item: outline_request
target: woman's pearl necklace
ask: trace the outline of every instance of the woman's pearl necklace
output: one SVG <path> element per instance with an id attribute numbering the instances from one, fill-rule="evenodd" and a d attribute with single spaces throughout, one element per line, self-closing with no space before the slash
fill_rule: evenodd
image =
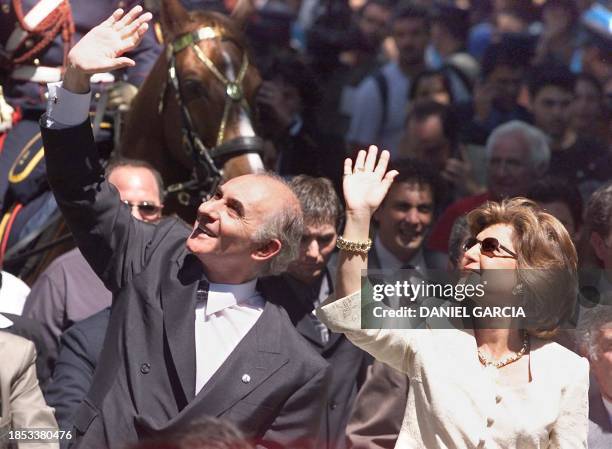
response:
<path id="1" fill-rule="evenodd" d="M 491 361 L 479 348 L 478 350 L 478 357 L 482 365 L 486 367 L 493 367 L 498 369 L 503 367 L 518 360 L 526 353 L 529 348 L 529 334 L 525 331 L 523 335 L 523 344 L 521 349 L 517 352 L 508 355 L 499 360 L 495 361 Z"/>

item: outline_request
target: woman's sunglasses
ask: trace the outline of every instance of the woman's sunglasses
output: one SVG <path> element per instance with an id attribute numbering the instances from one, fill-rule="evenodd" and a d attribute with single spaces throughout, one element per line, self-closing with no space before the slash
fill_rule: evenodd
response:
<path id="1" fill-rule="evenodd" d="M 126 200 L 121 201 L 132 209 L 133 207 L 137 207 L 140 213 L 144 216 L 152 216 L 158 214 L 161 210 L 163 206 L 159 206 L 145 201 L 137 204 L 130 202 Z"/>
<path id="2" fill-rule="evenodd" d="M 465 241 L 464 246 L 464 251 L 470 250 L 474 245 L 479 244 L 481 245 L 480 250 L 481 254 L 485 254 L 488 255 L 493 254 L 501 249 L 510 255 L 514 258 L 517 258 L 517 254 L 506 247 L 500 244 L 496 238 L 492 237 L 487 237 L 481 241 L 474 237 L 470 237 Z"/>

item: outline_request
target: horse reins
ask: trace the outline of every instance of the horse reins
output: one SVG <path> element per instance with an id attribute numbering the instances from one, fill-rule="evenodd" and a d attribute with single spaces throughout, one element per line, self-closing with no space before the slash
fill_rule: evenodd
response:
<path id="1" fill-rule="evenodd" d="M 181 130 L 186 147 L 186 151 L 191 154 L 195 167 L 192 177 L 189 181 L 171 185 L 167 189 L 167 194 L 177 194 L 177 198 L 181 204 L 186 205 L 191 204 L 198 205 L 202 198 L 206 198 L 215 192 L 222 178 L 222 174 L 215 164 L 215 159 L 220 160 L 236 154 L 252 152 L 263 153 L 263 147 L 261 139 L 255 136 L 241 136 L 224 143 L 226 129 L 232 105 L 237 104 L 243 107 L 246 112 L 250 117 L 250 108 L 244 96 L 242 86 L 249 64 L 247 54 L 243 51 L 242 62 L 238 75 L 234 81 L 229 80 L 218 69 L 210 58 L 197 45 L 200 41 L 222 37 L 213 27 L 206 26 L 180 36 L 166 48 L 166 54 L 168 61 L 168 78 L 161 94 L 158 109 L 159 114 L 163 112 L 165 91 L 168 84 L 172 86 L 181 114 L 182 125 Z M 188 47 L 192 48 L 197 57 L 224 86 L 225 96 L 225 102 L 222 117 L 214 147 L 208 148 L 202 141 L 194 127 L 190 112 L 182 100 L 180 89 L 180 82 L 176 68 L 176 55 Z M 199 198 L 193 199 L 191 193 L 197 193 Z"/>

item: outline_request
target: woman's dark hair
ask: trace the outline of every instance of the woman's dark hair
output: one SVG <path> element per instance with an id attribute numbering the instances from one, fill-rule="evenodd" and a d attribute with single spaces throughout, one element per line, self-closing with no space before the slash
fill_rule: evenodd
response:
<path id="1" fill-rule="evenodd" d="M 427 69 L 420 72 L 415 76 L 411 82 L 409 93 L 409 99 L 414 102 L 419 83 L 426 79 L 438 76 L 442 78 L 444 87 L 448 93 L 450 98 L 450 104 L 453 104 L 454 102 L 453 94 L 450 80 L 446 72 L 442 70 Z"/>

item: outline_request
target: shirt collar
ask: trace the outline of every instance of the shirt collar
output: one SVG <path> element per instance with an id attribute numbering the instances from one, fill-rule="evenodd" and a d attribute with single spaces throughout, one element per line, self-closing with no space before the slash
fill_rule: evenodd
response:
<path id="1" fill-rule="evenodd" d="M 4 316 L 5 315 L 0 314 L 0 329 L 4 329 L 12 326 L 13 324 L 13 322 Z"/>
<path id="2" fill-rule="evenodd" d="M 241 284 L 228 284 L 210 283 L 208 287 L 208 295 L 205 312 L 206 316 L 212 315 L 230 307 L 247 302 L 260 295 L 256 290 L 257 278 Z"/>
<path id="3" fill-rule="evenodd" d="M 378 234 L 377 234 L 374 242 L 376 253 L 379 259 L 382 269 L 390 269 L 392 270 L 399 269 L 407 264 L 400 260 L 393 254 L 389 250 L 385 248 Z M 422 247 L 418 251 L 408 263 L 416 269 L 420 269 L 425 268 L 425 262 Z"/>

